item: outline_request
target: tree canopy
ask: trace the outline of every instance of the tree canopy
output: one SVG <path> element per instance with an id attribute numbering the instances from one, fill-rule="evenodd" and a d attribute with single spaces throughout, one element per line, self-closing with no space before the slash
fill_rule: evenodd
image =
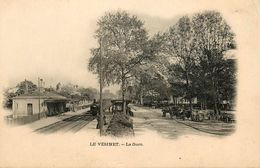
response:
<path id="1" fill-rule="evenodd" d="M 145 30 L 143 22 L 134 15 L 130 15 L 124 11 L 118 11 L 114 13 L 106 13 L 98 22 L 98 28 L 96 32 L 95 36 L 99 43 L 99 47 L 91 49 L 92 56 L 89 63 L 89 70 L 100 75 L 99 69 L 100 69 L 103 77 L 103 82 L 107 84 L 121 84 L 122 96 L 123 101 L 124 99 L 127 86 L 127 82 L 136 74 L 137 67 L 143 64 L 147 60 L 151 57 L 151 53 L 146 30 Z M 102 64 L 99 62 L 102 61 Z"/>
<path id="2" fill-rule="evenodd" d="M 112 13 L 107 13 L 98 20 L 98 28 L 96 32 L 95 37 L 99 43 L 99 47 L 91 49 L 92 56 L 89 63 L 89 69 L 95 73 L 99 74 L 100 65 L 104 77 L 103 82 L 107 84 L 121 84 L 121 91 L 123 100 L 127 89 L 131 94 L 136 93 L 141 97 L 147 92 L 157 92 L 162 98 L 171 95 L 188 99 L 190 103 L 190 109 L 192 109 L 192 98 L 197 97 L 199 101 L 207 104 L 211 104 L 217 114 L 219 111 L 219 106 L 222 100 L 233 101 L 235 94 L 236 73 L 235 60 L 224 57 L 228 51 L 236 48 L 235 36 L 230 27 L 219 12 L 213 11 L 208 11 L 197 13 L 191 16 L 183 16 L 164 33 L 157 33 L 153 37 L 149 38 L 143 23 L 137 16 L 131 15 L 124 11 L 119 11 Z M 102 55 L 102 66 L 100 63 Z"/>
<path id="3" fill-rule="evenodd" d="M 213 11 L 207 11 L 205 12 L 199 13 L 190 18 L 187 16 L 180 18 L 178 22 L 169 29 L 170 30 L 164 34 L 168 39 L 166 45 L 168 54 L 175 58 L 175 63 L 170 67 L 171 76 L 170 80 L 173 87 L 177 87 L 179 91 L 183 91 L 183 95 L 190 99 L 190 106 L 192 97 L 197 97 L 204 100 L 209 99 L 214 105 L 215 113 L 219 111 L 218 105 L 222 99 L 230 100 L 232 96 L 226 96 L 229 95 L 234 95 L 234 91 L 235 75 L 234 61 L 225 58 L 225 55 L 228 50 L 234 49 L 236 45 L 234 41 L 234 33 L 232 32 L 230 27 L 223 18 L 220 13 Z M 181 93 L 173 89 L 177 96 Z"/>

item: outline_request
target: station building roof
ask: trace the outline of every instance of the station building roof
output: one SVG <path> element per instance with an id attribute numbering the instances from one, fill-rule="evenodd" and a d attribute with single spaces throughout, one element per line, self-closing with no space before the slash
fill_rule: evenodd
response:
<path id="1" fill-rule="evenodd" d="M 56 93 L 44 91 L 45 92 L 40 92 L 40 93 L 36 91 L 36 92 L 24 94 L 14 97 L 13 99 L 37 99 L 41 98 L 39 99 L 55 100 L 68 100 L 67 98 L 63 96 Z"/>

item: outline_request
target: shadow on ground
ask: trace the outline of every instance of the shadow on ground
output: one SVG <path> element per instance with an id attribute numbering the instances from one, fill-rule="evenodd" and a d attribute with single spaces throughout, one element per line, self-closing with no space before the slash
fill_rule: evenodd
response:
<path id="1" fill-rule="evenodd" d="M 186 124 L 186 121 L 173 120 L 169 118 L 169 116 L 165 117 L 167 118 L 162 117 L 162 113 L 160 109 L 154 109 L 143 107 L 135 107 L 136 112 L 134 118 L 133 116 L 134 122 L 135 135 L 138 136 L 144 134 L 146 130 L 150 130 L 155 131 L 160 135 L 165 138 L 170 139 L 175 139 L 181 136 L 198 135 L 214 137 L 225 137 L 226 135 L 230 135 L 234 130 L 234 124 L 218 123 L 201 123 L 189 121 L 188 120 Z"/>

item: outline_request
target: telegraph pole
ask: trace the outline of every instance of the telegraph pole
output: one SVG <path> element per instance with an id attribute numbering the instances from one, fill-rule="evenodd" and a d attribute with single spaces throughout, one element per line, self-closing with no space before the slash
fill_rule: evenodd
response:
<path id="1" fill-rule="evenodd" d="M 100 131 L 100 136 L 104 135 L 103 134 L 103 110 L 102 103 L 103 105 L 102 99 L 103 101 L 102 96 L 103 82 L 102 78 L 103 78 L 102 61 L 102 56 L 103 52 L 102 49 L 103 51 L 102 42 L 103 38 L 101 38 L 100 41 L 100 63 L 99 67 L 100 83 L 100 113 L 99 117 L 100 117 L 99 121 Z"/>
<path id="2" fill-rule="evenodd" d="M 38 116 L 40 120 L 40 109 L 41 111 L 40 104 L 41 106 L 40 99 L 40 78 L 38 76 L 38 92 L 39 96 L 38 94 L 39 98 L 38 96 L 39 102 L 38 101 L 39 107 L 39 116 Z"/>

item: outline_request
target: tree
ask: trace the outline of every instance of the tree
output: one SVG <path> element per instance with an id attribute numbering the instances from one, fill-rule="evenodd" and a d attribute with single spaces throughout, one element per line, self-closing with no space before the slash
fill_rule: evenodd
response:
<path id="1" fill-rule="evenodd" d="M 61 83 L 59 82 L 56 86 L 56 91 L 59 92 L 61 88 Z"/>
<path id="2" fill-rule="evenodd" d="M 169 88 L 167 80 L 158 72 L 154 71 L 153 67 L 151 67 L 151 69 L 143 70 L 139 75 L 139 79 L 137 81 L 135 85 L 136 89 L 137 97 L 141 98 L 140 99 L 140 103 L 143 104 L 143 98 L 145 97 L 149 97 L 150 99 L 159 100 L 157 101 L 161 100 L 168 99 L 169 95 Z"/>
<path id="3" fill-rule="evenodd" d="M 170 31 L 166 33 L 167 39 L 167 44 L 166 42 L 167 49 L 167 53 L 174 58 L 175 62 L 175 66 L 172 67 L 175 72 L 175 75 L 184 80 L 186 89 L 185 87 L 186 92 L 184 93 L 186 98 L 189 100 L 190 108 L 191 111 L 192 109 L 192 98 L 193 96 L 191 86 L 191 77 L 192 73 L 195 63 L 195 54 L 193 37 L 193 33 L 192 24 L 189 17 L 187 16 L 183 16 L 185 17 L 180 18 L 178 22 L 168 30 Z M 178 83 L 182 82 L 182 80 Z"/>
<path id="4" fill-rule="evenodd" d="M 106 99 L 114 99 L 116 97 L 112 92 L 111 94 L 110 90 L 106 89 L 108 90 L 104 90 L 104 93 L 103 98 Z"/>
<path id="5" fill-rule="evenodd" d="M 209 11 L 197 14 L 193 17 L 192 22 L 194 34 L 193 33 L 195 44 L 196 52 L 199 59 L 201 70 L 204 75 L 204 80 L 208 80 L 210 85 L 210 95 L 214 103 L 214 109 L 215 113 L 220 113 L 218 106 L 220 99 L 220 91 L 222 86 L 218 84 L 219 79 L 223 79 L 221 72 L 221 70 L 225 64 L 223 64 L 224 56 L 227 51 L 236 47 L 234 40 L 234 33 L 232 32 L 230 27 L 222 17 L 220 13 L 213 11 Z"/>
<path id="6" fill-rule="evenodd" d="M 73 98 L 73 95 L 77 95 L 78 93 L 78 95 L 81 93 L 77 92 L 77 87 L 74 85 L 70 83 L 68 83 L 63 85 L 60 87 L 59 95 L 60 94 L 68 98 Z"/>
<path id="7" fill-rule="evenodd" d="M 236 60 L 232 59 L 225 59 L 227 60 L 223 60 L 222 68 L 220 68 L 221 71 L 219 72 L 222 77 L 223 78 L 219 78 L 218 82 L 218 86 L 220 89 L 219 91 L 221 95 L 221 98 L 222 100 L 233 101 L 235 97 L 236 93 L 235 87 L 236 83 Z"/>
<path id="8" fill-rule="evenodd" d="M 106 13 L 98 22 L 98 28 L 95 35 L 101 47 L 91 49 L 92 56 L 89 63 L 89 70 L 93 71 L 93 72 L 98 74 L 99 66 L 101 66 L 104 81 L 101 81 L 107 84 L 121 84 L 122 96 L 123 103 L 125 99 L 126 85 L 129 79 L 133 76 L 135 68 L 140 65 L 146 60 L 150 57 L 149 51 L 147 47 L 148 42 L 148 38 L 146 30 L 144 29 L 143 22 L 133 15 L 132 16 L 127 13 L 123 11 L 119 11 L 114 13 Z M 100 65 L 100 55 L 102 51 L 102 65 Z M 125 102 L 122 110 L 125 112 Z"/>
<path id="9" fill-rule="evenodd" d="M 78 89 L 78 93 L 79 92 L 82 94 L 80 95 L 89 99 L 89 100 L 93 100 L 98 98 L 98 95 L 99 93 L 97 89 L 93 88 L 89 87 L 91 88 L 85 88 L 81 87 Z"/>
<path id="10" fill-rule="evenodd" d="M 184 85 L 181 83 L 185 83 L 185 93 L 182 93 L 189 99 L 190 105 L 190 109 L 192 109 L 192 97 L 197 96 L 206 106 L 208 98 L 213 104 L 215 113 L 219 113 L 218 105 L 219 105 L 223 96 L 227 97 L 227 95 L 234 95 L 235 71 L 230 62 L 225 59 L 225 55 L 227 51 L 236 47 L 234 40 L 234 35 L 230 28 L 220 14 L 220 13 L 213 11 L 206 11 L 208 12 L 199 13 L 193 16 L 191 20 L 187 15 L 183 17 L 173 26 L 165 34 L 168 39 L 166 44 L 167 48 L 166 52 L 175 58 L 175 64 L 170 68 L 171 76 L 171 85 L 180 89 L 172 89 L 178 94 L 183 90 Z M 226 72 L 228 68 L 231 72 Z"/>
<path id="11" fill-rule="evenodd" d="M 26 80 L 25 80 L 21 82 L 16 86 L 18 89 L 16 92 L 17 95 L 19 95 L 27 93 L 32 93 L 37 90 L 37 84 L 36 86 L 33 82 Z"/>
<path id="12" fill-rule="evenodd" d="M 168 79 L 169 84 L 170 82 L 171 87 L 171 91 L 173 98 L 183 97 L 187 92 L 187 85 L 185 80 L 186 78 L 186 74 L 181 65 L 177 63 L 173 63 L 175 64 L 172 64 L 168 67 L 170 76 Z"/>
<path id="13" fill-rule="evenodd" d="M 13 107 L 12 106 L 12 98 L 23 94 L 30 93 L 28 94 L 32 93 L 37 90 L 37 85 L 36 85 L 31 81 L 25 80 L 17 84 L 15 88 L 10 88 L 5 90 L 4 93 L 4 107 L 9 108 Z"/>
<path id="14" fill-rule="evenodd" d="M 3 106 L 6 108 L 11 109 L 12 107 L 12 98 L 18 95 L 16 93 L 11 91 L 13 89 L 11 88 L 7 89 L 4 90 L 4 94 L 3 97 L 4 95 Z"/>
<path id="15" fill-rule="evenodd" d="M 152 38 L 148 40 L 147 51 L 148 54 L 149 52 L 150 58 L 146 60 L 144 64 L 135 68 L 135 72 L 133 85 L 137 88 L 135 88 L 136 94 L 137 92 L 136 98 L 140 98 L 140 103 L 143 104 L 143 97 L 149 92 L 157 93 L 160 96 L 155 99 L 164 99 L 169 96 L 169 92 L 168 86 L 169 88 L 168 77 L 169 79 L 168 67 L 170 63 L 168 58 L 164 51 L 166 49 L 165 46 L 165 41 L 166 39 L 164 35 L 160 33 L 156 33 Z"/>

